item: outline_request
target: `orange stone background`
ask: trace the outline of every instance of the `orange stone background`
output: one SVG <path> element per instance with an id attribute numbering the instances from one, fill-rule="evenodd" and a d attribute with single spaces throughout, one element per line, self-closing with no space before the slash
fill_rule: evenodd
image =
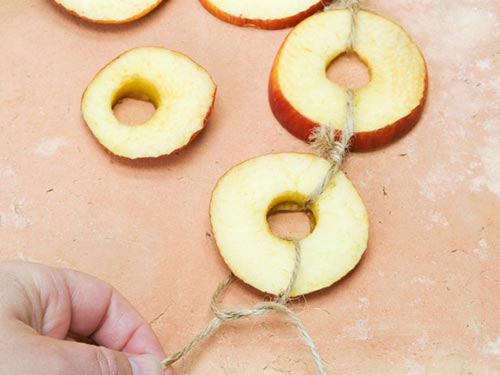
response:
<path id="1" fill-rule="evenodd" d="M 145 18 L 125 26 L 95 26 L 62 12 L 50 0 L 1 0 L 0 9 L 0 259 L 24 259 L 88 272 L 116 286 L 140 311 L 151 324 L 168 353 L 179 349 L 212 318 L 208 303 L 215 287 L 229 272 L 218 253 L 211 236 L 208 209 L 211 192 L 218 178 L 234 165 L 248 158 L 276 151 L 308 151 L 307 145 L 291 136 L 274 120 L 267 101 L 267 80 L 274 55 L 289 30 L 265 31 L 238 27 L 221 22 L 206 12 L 196 0 L 169 0 Z M 420 47 L 428 63 L 430 87 L 427 105 L 420 123 L 401 140 L 379 151 L 350 155 L 344 168 L 361 194 L 371 218 L 369 247 L 359 266 L 346 278 L 326 290 L 301 298 L 292 304 L 315 339 L 329 373 L 356 375 L 408 374 L 413 375 L 500 375 L 500 4 L 497 0 L 387 1 L 366 1 L 364 6 L 402 25 Z M 147 161 L 130 161 L 114 157 L 96 142 L 81 118 L 79 103 L 84 89 L 95 73 L 124 50 L 145 45 L 159 45 L 183 52 L 208 69 L 219 86 L 214 113 L 205 131 L 178 155 Z M 230 323 L 175 365 L 176 374 L 315 374 L 313 361 L 294 327 L 283 315 L 274 315 Z M 225 306 L 250 305 L 264 296 L 239 282 L 232 286 L 224 302 Z"/>

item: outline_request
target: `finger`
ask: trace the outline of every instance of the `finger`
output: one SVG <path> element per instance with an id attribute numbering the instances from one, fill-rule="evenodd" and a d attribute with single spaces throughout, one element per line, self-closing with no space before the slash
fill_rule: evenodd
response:
<path id="1" fill-rule="evenodd" d="M 122 295 L 109 285 L 102 281 L 85 274 L 70 270 L 62 270 L 71 300 L 71 322 L 70 331 L 83 336 L 90 337 L 98 344 L 116 350 L 134 354 L 152 354 L 159 358 L 163 358 L 165 354 L 156 336 L 147 323 Z"/>
<path id="2" fill-rule="evenodd" d="M 128 352 L 132 354 L 152 354 L 162 359 L 165 355 L 157 338 L 149 326 L 139 314 L 121 294 L 104 282 L 85 274 L 69 270 L 61 270 L 26 262 L 6 262 L 0 264 L 0 317 L 19 320 L 34 328 L 39 334 L 65 340 L 69 331 L 79 336 L 90 337 L 98 344 L 115 350 Z"/>
<path id="3" fill-rule="evenodd" d="M 13 324 L 7 327 L 3 326 L 3 331 L 9 334 L 11 345 L 3 347 L 0 353 L 0 373 L 51 375 L 55 374 L 64 375 L 164 375 L 172 373 L 163 372 L 159 361 L 151 355 L 142 355 L 128 356 L 123 353 L 100 347 L 74 342 L 63 341 L 38 335 L 27 326 L 21 328 Z"/>

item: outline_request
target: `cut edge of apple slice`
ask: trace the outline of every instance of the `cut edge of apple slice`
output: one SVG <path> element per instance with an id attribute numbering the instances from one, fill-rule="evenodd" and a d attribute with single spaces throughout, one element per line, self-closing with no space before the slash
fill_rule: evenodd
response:
<path id="1" fill-rule="evenodd" d="M 146 47 L 138 47 L 125 51 L 103 67 L 99 71 L 90 82 L 84 92 L 81 99 L 81 112 L 89 130 L 99 143 L 115 156 L 131 159 L 146 159 L 162 157 L 177 153 L 186 147 L 197 137 L 207 124 L 214 108 L 217 91 L 217 87 L 212 77 L 202 66 L 183 53 L 158 46 L 150 46 Z M 189 80 L 195 77 L 203 79 L 206 86 L 206 102 L 199 109 L 202 113 L 197 120 L 189 124 L 190 128 L 176 141 L 159 145 L 165 138 L 157 143 L 153 150 L 141 145 L 142 151 L 133 150 L 135 144 L 141 143 L 140 139 L 145 139 L 143 133 L 145 126 L 154 122 L 155 128 L 151 134 L 164 136 L 169 134 L 165 130 L 170 124 L 164 121 L 164 116 L 168 115 L 174 107 L 167 105 L 158 106 L 160 100 L 169 102 L 169 97 L 163 92 L 164 97 L 160 98 L 161 85 L 153 79 L 149 80 L 136 72 L 131 73 L 123 70 L 119 65 L 121 60 L 129 56 L 149 51 L 182 60 L 182 63 L 190 69 Z M 145 95 L 157 109 L 152 117 L 141 124 L 131 125 L 120 122 L 116 117 L 112 108 L 122 97 L 137 97 L 142 99 Z M 113 83 L 108 92 L 102 95 L 95 93 L 100 84 L 106 86 L 111 82 L 108 76 L 111 68 L 122 72 L 122 79 Z M 136 81 L 142 82 L 136 91 L 139 95 L 123 91 L 125 85 L 130 84 L 134 85 Z M 102 119 L 95 115 L 92 107 L 96 107 L 109 123 L 102 124 Z M 105 127 L 111 123 L 113 130 L 113 135 L 107 135 Z M 183 131 L 182 127 L 170 127 L 177 133 Z M 168 66 L 168 62 L 162 61 L 161 63 L 154 66 Z M 163 89 L 172 90 L 173 85 L 167 84 Z M 201 95 L 201 90 L 199 86 L 196 95 Z M 155 71 L 148 69 L 147 71 L 154 75 Z M 169 75 L 159 74 L 165 79 Z M 182 100 L 181 95 L 176 100 Z"/>
<path id="2" fill-rule="evenodd" d="M 299 209 L 327 171 L 330 165 L 326 160 L 311 154 L 290 152 L 267 154 L 244 161 L 231 168 L 218 181 L 212 193 L 210 204 L 210 220 L 215 242 L 223 259 L 234 275 L 247 284 L 265 293 L 277 296 L 288 286 L 295 262 L 294 242 L 273 235 L 266 218 L 273 208 L 292 210 Z M 311 233 L 300 241 L 302 259 L 296 284 L 292 290 L 291 296 L 304 295 L 329 287 L 354 269 L 367 248 L 369 223 L 366 209 L 361 198 L 351 182 L 343 172 L 339 172 L 330 183 L 322 196 L 310 207 L 315 219 L 315 226 Z M 297 206 L 292 205 L 282 202 L 297 202 Z"/>
<path id="3" fill-rule="evenodd" d="M 54 3 L 62 10 L 78 18 L 91 23 L 108 25 L 129 23 L 137 20 L 147 15 L 160 5 L 164 0 L 145 1 L 147 6 L 137 8 L 137 10 L 128 12 L 123 12 L 118 18 L 116 14 L 121 12 L 114 11 L 109 14 L 104 13 L 104 16 L 97 15 L 95 11 L 79 8 L 79 2 L 74 0 L 53 0 Z M 93 2 L 98 9 L 104 3 L 117 3 L 115 9 L 123 8 L 119 1 L 113 0 L 97 0 Z"/>
<path id="4" fill-rule="evenodd" d="M 292 27 L 304 19 L 322 9 L 333 0 L 324 0 L 322 1 L 312 0 L 305 6 L 291 10 L 289 4 L 284 3 L 285 7 L 280 15 L 271 16 L 267 14 L 251 14 L 246 10 L 236 13 L 230 9 L 226 9 L 223 3 L 219 0 L 199 0 L 205 9 L 217 18 L 225 22 L 244 27 L 254 27 L 262 29 L 273 30 L 282 29 Z M 272 1 L 268 1 L 268 4 L 272 4 Z"/>
<path id="5" fill-rule="evenodd" d="M 406 36 L 412 47 L 419 67 L 423 72 L 421 79 L 421 91 L 418 102 L 408 109 L 405 115 L 375 129 L 367 130 L 356 130 L 351 140 L 351 151 L 365 151 L 385 146 L 400 138 L 411 130 L 418 121 L 423 111 L 427 96 L 428 88 L 428 72 L 425 60 L 421 52 L 406 33 L 402 27 L 387 19 L 372 12 L 366 11 L 359 12 L 378 18 L 400 30 L 401 35 Z M 329 13 L 333 15 L 333 12 L 348 12 L 344 10 L 330 10 L 310 17 L 298 25 L 290 32 L 280 48 L 272 66 L 268 88 L 268 96 L 271 109 L 278 122 L 293 135 L 307 142 L 313 129 L 322 124 L 329 124 L 325 121 L 319 121 L 306 115 L 302 111 L 297 109 L 297 105 L 291 103 L 291 99 L 285 94 L 280 82 L 281 62 L 282 54 L 286 45 L 294 33 L 298 33 L 303 25 L 313 22 L 320 17 L 324 17 Z M 346 111 L 345 90 L 333 82 L 329 81 L 326 75 L 326 67 L 337 57 L 345 52 L 345 45 L 339 49 L 331 56 L 323 61 L 321 67 L 325 85 L 336 91 L 337 97 L 341 96 L 343 103 L 337 103 L 338 111 L 335 116 L 345 121 Z M 358 53 L 355 44 L 353 52 L 366 64 L 372 75 L 373 72 L 370 62 L 363 55 Z M 355 118 L 356 120 L 356 107 L 358 96 L 369 84 L 354 92 Z M 340 134 L 343 121 L 339 120 L 334 125 L 337 134 Z M 343 31 L 342 38 L 347 35 L 347 30 Z"/>

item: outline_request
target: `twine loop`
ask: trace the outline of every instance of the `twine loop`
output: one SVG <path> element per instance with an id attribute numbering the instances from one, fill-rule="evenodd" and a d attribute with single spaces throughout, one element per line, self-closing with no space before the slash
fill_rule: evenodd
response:
<path id="1" fill-rule="evenodd" d="M 162 368 L 166 369 L 182 357 L 201 341 L 221 326 L 225 322 L 237 320 L 244 318 L 263 315 L 273 311 L 282 312 L 287 313 L 299 330 L 314 359 L 319 375 L 327 375 L 318 351 L 311 337 L 299 316 L 285 305 L 289 302 L 291 292 L 297 279 L 301 261 L 300 256 L 300 244 L 298 240 L 293 240 L 295 247 L 295 264 L 291 279 L 286 289 L 271 301 L 257 303 L 253 308 L 239 308 L 226 311 L 222 311 L 217 305 L 222 294 L 227 288 L 234 278 L 232 274 L 225 278 L 218 286 L 212 297 L 211 304 L 211 308 L 215 316 L 205 328 L 181 350 L 175 353 L 161 362 Z"/>

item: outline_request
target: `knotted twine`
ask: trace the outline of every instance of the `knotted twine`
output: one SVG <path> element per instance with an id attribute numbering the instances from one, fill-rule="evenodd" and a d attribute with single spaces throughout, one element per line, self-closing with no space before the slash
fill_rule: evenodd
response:
<path id="1" fill-rule="evenodd" d="M 306 203 L 306 209 L 323 194 L 331 180 L 339 171 L 349 147 L 350 141 L 354 133 L 354 111 L 353 92 L 349 89 L 346 94 L 347 109 L 346 110 L 346 121 L 339 137 L 337 138 L 336 130 L 331 126 L 322 124 L 314 128 L 309 138 L 310 143 L 310 147 L 320 155 L 328 159 L 331 163 L 330 167 L 322 181 L 315 189 Z"/>
<path id="2" fill-rule="evenodd" d="M 210 306 L 215 316 L 204 329 L 189 342 L 184 348 L 161 361 L 162 369 L 166 369 L 185 355 L 199 343 L 220 327 L 225 322 L 234 321 L 244 318 L 264 315 L 274 311 L 287 313 L 299 331 L 314 360 L 319 375 L 326 375 L 325 369 L 315 344 L 299 316 L 287 306 L 291 292 L 297 280 L 301 262 L 301 253 L 300 242 L 296 239 L 289 239 L 294 242 L 295 254 L 295 260 L 293 272 L 287 288 L 270 301 L 259 302 L 250 308 L 240 308 L 224 311 L 219 308 L 218 304 L 222 294 L 234 279 L 235 275 L 231 274 L 220 283 L 212 296 Z M 317 186 L 306 203 L 306 209 L 316 202 L 326 189 L 330 182 L 339 171 L 349 147 L 349 143 L 354 133 L 354 111 L 353 92 L 349 89 L 346 94 L 346 121 L 339 137 L 337 134 L 335 128 L 327 124 L 321 124 L 314 129 L 309 138 L 310 146 L 315 152 L 329 160 L 331 164 L 321 183 Z M 349 10 L 351 15 L 351 28 L 347 44 L 347 51 L 351 51 L 354 44 L 357 14 L 360 7 L 360 0 L 342 0 L 340 6 Z"/>

